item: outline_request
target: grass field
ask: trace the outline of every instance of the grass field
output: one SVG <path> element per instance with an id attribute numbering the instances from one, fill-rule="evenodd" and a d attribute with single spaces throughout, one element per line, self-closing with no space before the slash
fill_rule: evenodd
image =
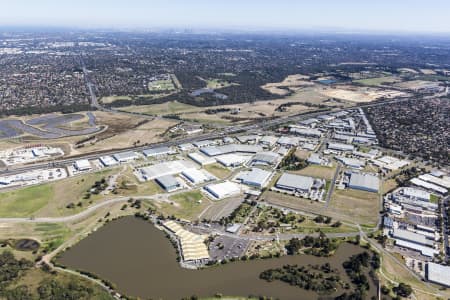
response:
<path id="1" fill-rule="evenodd" d="M 175 90 L 175 87 L 172 81 L 173 80 L 156 80 L 158 81 L 153 81 L 148 83 L 148 90 L 151 91 L 171 91 Z"/>
<path id="2" fill-rule="evenodd" d="M 0 217 L 37 217 L 41 216 L 50 217 L 74 214 L 82 210 L 82 206 L 70 209 L 65 208 L 70 202 L 75 204 L 81 201 L 85 204 L 83 206 L 88 206 L 88 201 L 82 199 L 86 191 L 90 189 L 94 183 L 96 181 L 106 177 L 114 172 L 113 170 L 103 171 L 104 172 L 91 173 L 80 176 L 65 179 L 41 185 L 33 186 L 2 193 L 0 193 Z M 101 195 L 93 196 L 89 200 L 93 202 L 102 199 Z"/>
<path id="3" fill-rule="evenodd" d="M 383 77 L 379 77 L 366 79 L 362 79 L 354 81 L 356 83 L 357 83 L 370 86 L 378 86 L 380 85 L 393 83 L 400 82 L 401 80 L 401 78 L 393 76 L 385 76 Z"/>
<path id="4" fill-rule="evenodd" d="M 50 199 L 53 199 L 54 193 L 53 188 L 49 185 L 43 185 L 30 187 L 24 189 L 16 190 L 0 194 L 0 217 L 29 217 L 45 206 L 49 203 Z"/>
<path id="5" fill-rule="evenodd" d="M 364 192 L 366 191 L 353 190 L 347 189 L 349 190 L 335 190 L 332 195 L 329 210 L 336 214 L 340 215 L 342 219 L 351 222 L 373 226 L 377 223 L 379 209 L 379 195 L 376 193 Z"/>
<path id="6" fill-rule="evenodd" d="M 344 224 L 338 227 L 332 227 L 331 224 L 316 223 L 312 219 L 308 218 L 307 217 L 304 221 L 296 225 L 296 226 L 297 227 L 290 231 L 289 232 L 295 231 L 294 232 L 311 234 L 319 231 L 319 230 L 325 233 L 331 233 L 352 232 L 356 232 L 359 230 L 355 227 L 354 227 Z M 334 223 L 334 221 L 331 222 Z"/>
<path id="7" fill-rule="evenodd" d="M 160 104 L 156 104 L 137 106 L 130 106 L 121 108 L 121 110 L 131 112 L 135 112 L 147 114 L 152 115 L 163 115 L 183 113 L 190 112 L 194 112 L 202 110 L 202 108 L 191 105 L 186 104 L 175 101 L 172 101 Z"/>
<path id="8" fill-rule="evenodd" d="M 320 202 L 310 200 L 297 197 L 285 194 L 271 191 L 267 191 L 262 194 L 261 199 L 264 199 L 266 202 L 298 210 L 316 214 L 321 214 L 324 207 L 324 204 Z"/>
<path id="9" fill-rule="evenodd" d="M 301 175 L 309 176 L 313 177 L 322 178 L 328 180 L 329 180 L 333 179 L 336 169 L 336 167 L 330 167 L 315 165 L 310 165 L 303 169 L 298 171 L 294 171 L 293 173 Z"/>
<path id="10" fill-rule="evenodd" d="M 196 220 L 201 212 L 207 207 L 210 202 L 199 190 L 195 190 L 176 194 L 169 197 L 169 200 L 173 202 L 173 204 L 164 202 L 162 203 L 158 203 L 159 209 L 163 213 L 168 216 L 173 215 L 179 218 L 190 220 Z"/>
<path id="11" fill-rule="evenodd" d="M 230 86 L 234 84 L 228 81 L 219 79 L 213 79 L 215 78 L 206 80 L 207 88 L 216 89 L 218 89 Z"/>
<path id="12" fill-rule="evenodd" d="M 231 174 L 231 171 L 228 169 L 217 163 L 212 163 L 214 164 L 211 164 L 204 166 L 204 169 L 212 174 L 217 177 L 221 179 L 223 179 L 227 177 Z"/>

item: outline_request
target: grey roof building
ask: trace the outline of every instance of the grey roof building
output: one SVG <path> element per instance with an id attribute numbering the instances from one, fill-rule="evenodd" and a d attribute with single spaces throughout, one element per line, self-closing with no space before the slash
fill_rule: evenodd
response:
<path id="1" fill-rule="evenodd" d="M 256 168 L 254 168 L 250 171 L 244 171 L 238 174 L 237 179 L 241 181 L 244 184 L 261 188 L 265 186 L 270 178 L 272 174 L 272 172 Z"/>
<path id="2" fill-rule="evenodd" d="M 260 152 L 254 155 L 251 161 L 251 164 L 254 165 L 274 165 L 278 163 L 280 156 L 276 153 L 268 151 L 266 152 Z"/>
<path id="3" fill-rule="evenodd" d="M 164 175 L 166 176 L 157 177 L 155 180 L 159 185 L 167 191 L 170 192 L 177 189 L 181 187 L 181 185 L 179 181 L 174 176 L 170 175 Z"/>
<path id="4" fill-rule="evenodd" d="M 278 180 L 276 184 L 276 187 L 282 189 L 293 191 L 307 192 L 310 191 L 314 184 L 314 178 L 306 176 L 284 173 Z"/>
<path id="5" fill-rule="evenodd" d="M 428 280 L 435 283 L 450 287 L 450 267 L 431 262 L 428 262 L 426 268 L 426 275 Z"/>
<path id="6" fill-rule="evenodd" d="M 350 180 L 348 186 L 349 188 L 361 190 L 371 192 L 378 192 L 379 188 L 380 182 L 378 177 L 370 174 L 362 173 L 351 173 L 350 176 Z"/>

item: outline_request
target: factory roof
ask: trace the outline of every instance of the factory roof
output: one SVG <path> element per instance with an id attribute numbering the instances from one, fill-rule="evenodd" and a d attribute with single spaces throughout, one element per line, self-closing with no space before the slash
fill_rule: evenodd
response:
<path id="1" fill-rule="evenodd" d="M 438 185 L 447 189 L 450 189 L 450 180 L 443 179 L 438 177 L 436 177 L 430 174 L 419 175 L 419 179 L 432 183 Z"/>
<path id="2" fill-rule="evenodd" d="M 447 189 L 444 188 L 432 183 L 430 183 L 418 178 L 414 178 L 409 181 L 413 184 L 424 188 L 429 189 L 442 194 L 446 194 L 448 192 Z"/>
<path id="3" fill-rule="evenodd" d="M 118 161 L 123 161 L 137 159 L 138 157 L 137 153 L 136 153 L 132 151 L 126 151 L 128 152 L 123 152 L 114 154 L 113 157 Z"/>
<path id="4" fill-rule="evenodd" d="M 425 235 L 420 234 L 407 230 L 395 228 L 393 230 L 393 237 L 396 238 L 409 241 L 415 243 L 421 244 L 424 245 L 433 246 L 434 242 L 426 237 Z"/>
<path id="5" fill-rule="evenodd" d="M 75 163 L 75 168 L 79 170 L 84 170 L 91 169 L 91 165 L 89 161 L 90 160 L 84 159 L 80 160 L 77 160 Z"/>
<path id="6" fill-rule="evenodd" d="M 235 195 L 240 193 L 240 189 L 238 185 L 238 184 L 229 181 L 225 181 L 225 182 L 215 184 L 211 184 L 205 187 L 206 190 L 210 192 L 214 196 L 220 199 L 223 198 Z"/>
<path id="7" fill-rule="evenodd" d="M 237 179 L 241 180 L 244 184 L 256 185 L 260 186 L 264 186 L 270 177 L 272 173 L 268 171 L 257 168 L 253 168 L 252 170 L 248 171 L 243 171 L 238 174 Z"/>
<path id="8" fill-rule="evenodd" d="M 209 157 L 197 152 L 193 152 L 195 153 L 189 153 L 188 156 L 190 158 L 199 164 L 202 165 L 210 164 L 215 162 L 216 160 L 213 158 Z"/>
<path id="9" fill-rule="evenodd" d="M 273 136 L 264 136 L 260 139 L 259 143 L 264 144 L 273 145 L 277 142 L 278 138 L 279 137 Z"/>
<path id="10" fill-rule="evenodd" d="M 201 153 L 202 152 L 209 156 L 213 156 L 237 152 L 246 153 L 256 153 L 260 151 L 262 151 L 262 147 L 257 145 L 234 144 L 228 144 L 226 145 L 205 147 L 201 149 Z"/>
<path id="11" fill-rule="evenodd" d="M 322 133 L 321 131 L 317 129 L 307 128 L 300 128 L 295 126 L 291 126 L 290 128 L 290 132 L 301 135 L 306 136 L 322 137 Z"/>
<path id="12" fill-rule="evenodd" d="M 404 187 L 403 190 L 403 195 L 414 198 L 421 199 L 428 201 L 430 200 L 431 194 L 428 192 L 420 189 L 409 187 Z"/>
<path id="13" fill-rule="evenodd" d="M 351 173 L 349 184 L 349 186 L 353 188 L 358 187 L 370 190 L 377 191 L 378 191 L 380 182 L 378 177 L 377 176 L 365 173 Z"/>
<path id="14" fill-rule="evenodd" d="M 428 262 L 427 267 L 427 279 L 430 281 L 441 284 L 446 286 L 450 286 L 450 267 L 431 262 Z"/>
<path id="15" fill-rule="evenodd" d="M 220 163 L 226 166 L 233 166 L 240 165 L 248 161 L 249 159 L 250 158 L 241 155 L 233 154 L 223 154 L 225 155 L 220 155 L 215 157 L 216 160 Z"/>
<path id="16" fill-rule="evenodd" d="M 180 173 L 184 170 L 197 167 L 197 165 L 191 161 L 179 160 L 174 161 L 169 161 L 149 166 L 141 168 L 140 170 L 144 177 L 148 180 L 154 179 L 154 178 L 166 175 L 172 175 Z"/>
<path id="17" fill-rule="evenodd" d="M 155 179 L 164 189 L 169 190 L 174 187 L 176 187 L 180 185 L 179 181 L 174 176 L 170 175 L 166 175 L 158 177 Z"/>
<path id="18" fill-rule="evenodd" d="M 349 144 L 337 143 L 329 143 L 328 146 L 329 149 L 345 151 L 352 151 L 354 150 L 354 146 Z"/>
<path id="19" fill-rule="evenodd" d="M 118 162 L 113 157 L 109 156 L 102 156 L 101 158 L 100 156 L 100 161 L 103 165 L 107 167 L 108 166 L 116 165 Z"/>
<path id="20" fill-rule="evenodd" d="M 307 190 L 311 189 L 314 183 L 314 178 L 306 176 L 291 174 L 287 173 L 283 173 L 283 174 L 278 180 L 276 184 L 279 187 L 283 187 L 291 189 Z"/>
<path id="21" fill-rule="evenodd" d="M 148 157 L 151 156 L 155 156 L 168 154 L 175 153 L 175 152 L 168 147 L 158 147 L 156 148 L 152 148 L 143 150 L 143 154 Z"/>
<path id="22" fill-rule="evenodd" d="M 432 248 L 425 246 L 419 245 L 419 244 L 403 240 L 397 239 L 396 238 L 395 243 L 396 245 L 402 247 L 408 248 L 419 252 L 423 255 L 428 257 L 432 257 L 436 254 L 438 254 L 438 251 L 433 248 Z"/>
<path id="23" fill-rule="evenodd" d="M 212 175 L 203 170 L 194 169 L 190 168 L 192 169 L 187 169 L 183 171 L 182 172 L 183 176 L 184 176 L 188 179 L 193 183 L 195 184 L 199 184 L 205 182 L 215 179 Z"/>
<path id="24" fill-rule="evenodd" d="M 340 156 L 336 156 L 338 157 L 334 157 L 339 161 L 340 161 L 347 166 L 355 167 L 360 168 L 365 165 L 365 162 L 361 160 L 353 158 L 344 157 Z"/>
<path id="25" fill-rule="evenodd" d="M 275 164 L 278 160 L 281 157 L 276 153 L 268 151 L 264 152 L 260 152 L 254 155 L 253 159 L 252 157 L 252 162 L 262 162 L 268 164 Z"/>

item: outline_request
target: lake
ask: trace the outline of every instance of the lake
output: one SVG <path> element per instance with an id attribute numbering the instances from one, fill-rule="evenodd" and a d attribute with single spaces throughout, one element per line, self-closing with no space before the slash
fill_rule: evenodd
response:
<path id="1" fill-rule="evenodd" d="M 365 251 L 360 247 L 346 243 L 342 244 L 333 256 L 328 258 L 321 258 L 307 255 L 285 256 L 280 258 L 246 261 L 241 261 L 199 270 L 182 269 L 176 260 L 176 252 L 172 245 L 163 232 L 154 227 L 151 223 L 134 217 L 126 217 L 110 222 L 65 252 L 57 259 L 58 263 L 72 269 L 89 271 L 115 284 L 119 293 L 147 299 L 179 299 L 193 295 L 204 297 L 220 293 L 224 295 L 237 296 L 260 295 L 289 300 L 308 299 L 317 299 L 318 295 L 314 292 L 308 291 L 280 282 L 269 282 L 259 279 L 259 274 L 266 269 L 279 267 L 285 264 L 295 264 L 300 265 L 329 263 L 335 268 L 339 268 L 342 278 L 347 278 L 341 266 L 342 262 L 352 255 Z M 375 287 L 371 285 L 371 294 L 375 294 Z"/>

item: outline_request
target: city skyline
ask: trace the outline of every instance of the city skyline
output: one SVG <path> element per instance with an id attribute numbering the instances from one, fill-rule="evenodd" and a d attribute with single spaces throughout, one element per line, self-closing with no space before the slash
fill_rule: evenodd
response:
<path id="1" fill-rule="evenodd" d="M 164 1 L 158 0 L 148 1 L 136 0 L 129 2 L 99 0 L 90 2 L 86 0 L 66 2 L 51 0 L 45 0 L 37 2 L 27 0 L 9 1 L 0 0 L 0 26 L 99 28 L 128 29 L 175 28 L 218 30 L 223 29 L 245 31 L 266 30 L 289 31 L 305 31 L 376 32 L 421 33 L 450 33 L 450 21 L 446 21 L 446 12 L 450 11 L 450 3 L 441 0 L 423 1 L 414 0 L 410 1 L 402 0 L 393 2 L 384 0 L 374 2 L 352 0 L 338 1 L 321 0 L 312 2 L 308 1 L 258 1 L 254 0 L 240 1 L 208 1 L 202 0 L 184 1 L 176 0 Z"/>

